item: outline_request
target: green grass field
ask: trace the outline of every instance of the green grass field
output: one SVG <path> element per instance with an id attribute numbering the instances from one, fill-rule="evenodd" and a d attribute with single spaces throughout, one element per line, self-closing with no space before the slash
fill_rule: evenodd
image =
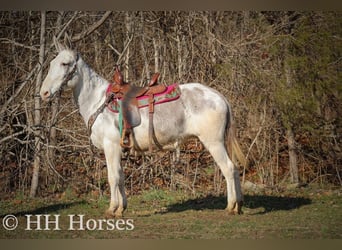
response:
<path id="1" fill-rule="evenodd" d="M 224 209 L 226 205 L 226 200 L 225 196 L 201 195 L 191 195 L 178 191 L 150 190 L 142 194 L 129 197 L 129 207 L 122 220 L 105 218 L 104 212 L 108 205 L 108 197 L 84 197 L 76 198 L 71 195 L 66 195 L 62 198 L 28 199 L 19 196 L 14 199 L 1 201 L 0 210 L 1 221 L 0 238 L 4 239 L 23 238 L 81 238 L 90 239 L 94 238 L 105 239 L 263 239 L 342 239 L 342 189 L 321 190 L 316 188 L 302 188 L 291 192 L 287 191 L 282 193 L 269 191 L 261 193 L 245 194 L 244 214 L 239 216 L 228 215 Z M 45 221 L 45 217 L 41 217 L 41 230 L 36 230 L 37 224 L 32 221 L 37 220 L 36 214 L 50 215 L 50 223 L 46 228 Z M 12 226 L 13 220 L 6 221 L 5 219 L 8 214 L 14 215 L 18 220 L 18 227 L 13 230 L 6 230 L 5 226 Z M 56 223 L 51 223 L 55 215 L 59 215 L 58 222 L 58 230 L 54 230 Z M 32 220 L 30 226 L 32 230 L 28 230 L 26 215 L 31 215 Z M 72 214 L 74 219 L 73 230 L 70 230 L 70 218 Z M 82 226 L 77 222 L 81 218 L 77 215 L 84 215 Z M 47 228 L 51 230 L 42 230 Z"/>

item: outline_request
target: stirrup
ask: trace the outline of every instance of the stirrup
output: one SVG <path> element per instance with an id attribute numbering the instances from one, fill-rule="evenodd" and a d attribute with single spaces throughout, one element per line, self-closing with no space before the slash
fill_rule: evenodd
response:
<path id="1" fill-rule="evenodd" d="M 133 143 L 131 139 L 131 133 L 130 133 L 125 130 L 122 134 L 122 136 L 120 142 L 121 147 L 125 149 L 131 149 L 133 147 Z"/>

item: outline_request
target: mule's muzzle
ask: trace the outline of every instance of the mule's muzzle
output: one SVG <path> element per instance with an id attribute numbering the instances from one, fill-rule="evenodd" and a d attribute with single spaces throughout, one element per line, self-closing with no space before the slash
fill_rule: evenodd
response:
<path id="1" fill-rule="evenodd" d="M 46 90 L 48 91 L 44 91 L 40 93 L 40 97 L 41 97 L 43 101 L 48 101 L 46 100 L 50 99 L 51 94 L 50 91 Z"/>
<path id="2" fill-rule="evenodd" d="M 45 91 L 41 91 L 40 94 L 41 97 L 43 101 L 48 101 L 50 100 L 52 96 L 50 91 L 48 90 L 43 90 Z"/>
<path id="3" fill-rule="evenodd" d="M 46 91 L 40 95 L 44 101 L 45 101 L 50 98 L 50 91 Z"/>

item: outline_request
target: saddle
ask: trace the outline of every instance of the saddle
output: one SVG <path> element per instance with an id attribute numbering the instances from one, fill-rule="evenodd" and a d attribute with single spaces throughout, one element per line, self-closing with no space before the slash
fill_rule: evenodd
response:
<path id="1" fill-rule="evenodd" d="M 121 133 L 121 137 L 120 144 L 122 148 L 129 149 L 133 147 L 132 132 L 132 128 L 133 128 L 141 124 L 141 119 L 139 109 L 139 98 L 143 98 L 148 99 L 149 117 L 149 151 L 152 152 L 152 138 L 157 146 L 161 147 L 159 143 L 158 143 L 154 134 L 153 119 L 154 108 L 155 102 L 155 96 L 160 94 L 166 91 L 168 87 L 163 84 L 158 84 L 159 73 L 155 73 L 152 77 L 150 81 L 147 86 L 143 87 L 136 86 L 132 84 L 125 82 L 121 73 L 116 66 L 113 79 L 113 83 L 110 88 L 108 92 L 115 95 L 115 100 L 121 100 L 121 106 L 120 104 L 121 112 L 122 116 L 123 126 Z"/>

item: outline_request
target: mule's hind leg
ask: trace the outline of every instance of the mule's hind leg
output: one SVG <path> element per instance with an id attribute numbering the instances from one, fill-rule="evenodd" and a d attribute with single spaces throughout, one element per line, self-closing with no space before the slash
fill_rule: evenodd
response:
<path id="1" fill-rule="evenodd" d="M 228 200 L 227 209 L 229 214 L 239 214 L 243 212 L 241 210 L 243 202 L 243 195 L 242 195 L 238 169 L 234 167 L 233 163 L 229 157 L 223 142 L 221 141 L 215 141 L 205 140 L 200 138 L 202 142 L 211 154 L 222 172 L 226 180 L 227 184 L 227 202 Z"/>

